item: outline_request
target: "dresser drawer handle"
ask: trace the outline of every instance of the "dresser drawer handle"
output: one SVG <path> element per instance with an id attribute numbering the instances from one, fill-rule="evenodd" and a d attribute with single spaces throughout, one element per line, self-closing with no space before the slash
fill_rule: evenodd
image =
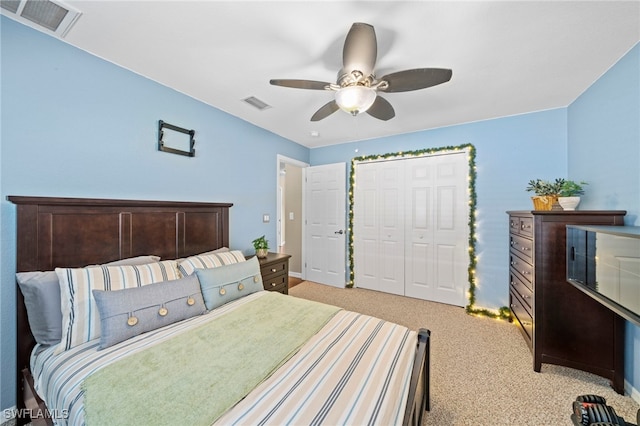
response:
<path id="1" fill-rule="evenodd" d="M 528 251 L 531 249 L 527 247 L 522 246 L 524 247 L 521 247 L 521 250 L 524 251 Z"/>
<path id="2" fill-rule="evenodd" d="M 274 287 L 278 284 L 275 283 L 271 283 L 271 286 Z"/>
<path id="3" fill-rule="evenodd" d="M 521 293 L 521 297 L 526 300 L 530 298 L 530 296 L 522 294 Z"/>
<path id="4" fill-rule="evenodd" d="M 523 270 L 521 273 L 524 275 L 530 275 L 530 272 Z"/>
<path id="5" fill-rule="evenodd" d="M 277 272 L 277 269 L 276 268 L 272 268 L 271 271 L 272 272 Z"/>
<path id="6" fill-rule="evenodd" d="M 531 326 L 532 324 L 531 322 L 527 321 L 522 321 L 522 325 L 525 326 Z"/>

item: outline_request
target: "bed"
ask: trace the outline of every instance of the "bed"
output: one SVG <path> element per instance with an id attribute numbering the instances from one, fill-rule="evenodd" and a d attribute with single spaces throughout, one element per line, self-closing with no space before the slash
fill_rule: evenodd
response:
<path id="1" fill-rule="evenodd" d="M 120 328 L 105 332 L 110 316 L 89 322 L 103 332 L 96 340 L 77 305 L 70 319 L 63 301 L 63 342 L 67 342 L 64 349 L 35 342 L 21 288 L 17 290 L 17 404 L 20 423 L 47 424 L 84 424 L 85 419 L 107 419 L 115 423 L 121 422 L 114 412 L 143 411 L 148 421 L 160 413 L 160 421 L 172 424 L 171 415 L 186 422 L 203 411 L 216 409 L 215 424 L 421 424 L 424 412 L 430 410 L 429 383 L 429 330 L 412 331 L 383 320 L 264 290 L 258 274 L 245 272 L 254 266 L 250 260 L 236 259 L 238 252 L 229 248 L 229 203 L 177 202 L 8 196 L 17 209 L 17 272 L 55 271 L 62 283 L 108 272 L 150 274 L 142 288 L 92 293 L 100 305 L 100 315 L 113 306 L 112 296 L 127 294 L 126 299 L 149 299 L 151 287 L 175 292 L 177 281 L 188 295 L 187 304 L 202 310 L 138 334 L 120 336 Z M 129 394 L 117 395 L 107 391 L 115 380 L 133 380 Z M 197 266 L 185 271 L 189 259 L 222 259 L 221 267 Z M 165 362 L 186 365 L 183 370 L 155 368 L 162 358 Z M 242 370 L 259 370 L 252 377 L 224 376 Z M 231 292 L 220 291 L 223 278 L 234 284 Z M 260 362 L 243 356 L 252 351 L 260 353 Z M 141 266 L 128 266 L 129 259 L 141 260 Z M 197 295 L 192 290 L 195 281 L 201 284 Z M 169 371 L 182 371 L 171 381 Z M 73 408 L 68 399 L 82 402 Z M 165 371 L 154 378 L 150 371 Z M 228 276 L 242 274 L 242 281 Z M 156 270 L 165 278 L 153 278 Z M 208 340 L 224 344 L 207 345 Z M 172 315 L 177 309 L 167 305 Z M 154 368 L 143 370 L 150 362 Z M 153 400 L 157 405 L 140 402 Z M 224 302 L 216 301 L 224 293 Z"/>

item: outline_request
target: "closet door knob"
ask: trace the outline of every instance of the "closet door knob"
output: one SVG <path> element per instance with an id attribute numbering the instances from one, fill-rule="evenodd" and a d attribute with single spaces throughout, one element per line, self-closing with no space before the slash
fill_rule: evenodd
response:
<path id="1" fill-rule="evenodd" d="M 342 230 L 337 230 L 339 231 L 335 231 L 334 234 L 339 234 L 341 235 L 345 232 Z"/>

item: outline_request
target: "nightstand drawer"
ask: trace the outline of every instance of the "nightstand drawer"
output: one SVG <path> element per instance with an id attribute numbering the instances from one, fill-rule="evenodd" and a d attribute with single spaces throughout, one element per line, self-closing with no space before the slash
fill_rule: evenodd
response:
<path id="1" fill-rule="evenodd" d="M 287 284 L 288 279 L 287 275 L 281 274 L 279 275 L 274 275 L 271 277 L 265 279 L 263 276 L 263 285 L 265 290 L 276 291 L 284 292 L 283 289 L 288 287 L 288 282 Z"/>
<path id="2" fill-rule="evenodd" d="M 288 259 L 283 261 L 274 263 L 267 265 L 261 266 L 261 274 L 264 280 L 268 279 L 272 275 L 284 274 L 288 274 Z"/>

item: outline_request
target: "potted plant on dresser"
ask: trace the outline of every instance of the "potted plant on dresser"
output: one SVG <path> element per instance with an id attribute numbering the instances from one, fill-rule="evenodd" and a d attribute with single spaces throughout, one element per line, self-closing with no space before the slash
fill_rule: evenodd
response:
<path id="1" fill-rule="evenodd" d="M 580 195 L 584 194 L 583 185 L 587 185 L 587 182 L 577 182 L 569 180 L 566 180 L 562 183 L 560 191 L 558 194 L 558 202 L 564 210 L 575 210 L 580 202 Z"/>
<path id="2" fill-rule="evenodd" d="M 558 195 L 565 180 L 560 178 L 552 182 L 540 179 L 530 180 L 526 189 L 526 191 L 536 193 L 531 198 L 533 202 L 535 210 L 551 210 L 553 205 L 557 203 L 558 199 Z"/>
<path id="3" fill-rule="evenodd" d="M 557 178 L 553 181 L 549 181 L 540 179 L 530 180 L 525 191 L 536 193 L 532 198 L 535 210 L 575 210 L 580 201 L 580 197 L 584 192 L 582 185 L 586 185 L 586 182 L 578 182 L 561 178 Z"/>

